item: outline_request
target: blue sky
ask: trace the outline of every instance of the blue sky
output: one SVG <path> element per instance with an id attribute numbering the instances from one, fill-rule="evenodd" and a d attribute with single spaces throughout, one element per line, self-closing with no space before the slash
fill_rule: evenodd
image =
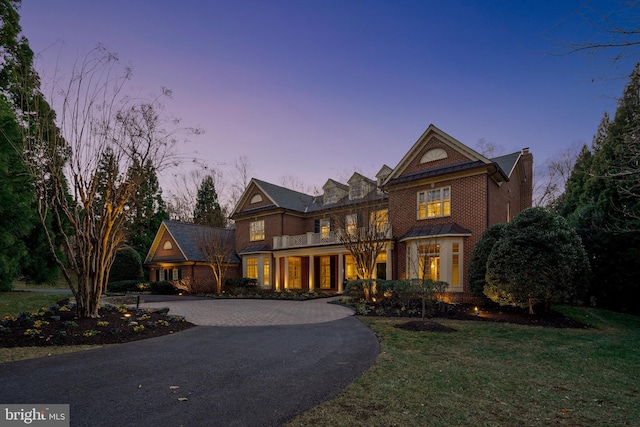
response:
<path id="1" fill-rule="evenodd" d="M 309 186 L 321 187 L 328 178 L 342 178 L 355 169 L 372 177 L 385 164 L 394 167 L 430 123 L 475 149 L 480 138 L 504 148 L 504 154 L 529 146 L 538 165 L 574 143 L 590 143 L 605 110 L 612 113 L 634 63 L 628 59 L 613 64 L 604 56 L 575 55 L 557 56 L 548 53 L 564 51 L 560 43 L 587 41 L 594 37 L 595 30 L 575 12 L 585 1 L 496 1 L 349 1 L 147 1 L 25 0 L 20 12 L 23 32 L 39 57 L 39 68 L 46 78 L 56 62 L 62 71 L 69 71 L 73 59 L 101 43 L 133 67 L 135 88 L 149 92 L 168 86 L 175 94 L 165 109 L 190 124 L 206 130 L 179 149 L 210 164 L 230 163 L 240 155 L 248 156 L 254 177 L 279 184 L 283 176 L 294 176 Z M 622 6 L 617 1 L 591 1 L 588 6 L 605 12 Z"/>

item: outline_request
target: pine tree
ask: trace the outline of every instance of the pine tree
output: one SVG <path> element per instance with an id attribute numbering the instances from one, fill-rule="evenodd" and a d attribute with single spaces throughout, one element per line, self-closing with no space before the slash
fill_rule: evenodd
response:
<path id="1" fill-rule="evenodd" d="M 157 176 L 156 170 L 152 163 L 148 161 L 143 166 L 135 161 L 129 171 L 129 177 L 137 176 L 136 181 L 142 183 L 136 190 L 131 201 L 129 209 L 130 218 L 128 229 L 129 233 L 128 242 L 140 255 L 144 261 L 150 248 L 156 233 L 160 226 L 163 220 L 168 219 L 168 215 L 165 202 L 163 201 L 162 193 Z"/>
<path id="2" fill-rule="evenodd" d="M 216 227 L 226 227 L 226 220 L 222 210 L 218 201 L 218 196 L 215 187 L 214 181 L 211 175 L 204 176 L 204 178 L 198 190 L 196 204 L 193 215 L 194 219 L 194 223 Z"/>

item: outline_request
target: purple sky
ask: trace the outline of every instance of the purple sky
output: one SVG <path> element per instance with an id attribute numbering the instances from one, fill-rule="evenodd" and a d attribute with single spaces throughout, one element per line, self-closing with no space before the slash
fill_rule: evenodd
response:
<path id="1" fill-rule="evenodd" d="M 530 146 L 538 165 L 573 143 L 590 143 L 605 110 L 612 114 L 634 62 L 622 61 L 613 66 L 605 57 L 581 55 L 554 56 L 547 53 L 562 51 L 558 43 L 589 40 L 595 29 L 574 13 L 584 1 L 511 0 L 497 1 L 304 1 L 147 1 L 25 0 L 20 12 L 23 32 L 40 58 L 39 67 L 46 75 L 55 61 L 66 72 L 72 67 L 68 59 L 85 54 L 99 43 L 119 54 L 120 59 L 134 67 L 134 85 L 145 91 L 157 91 L 163 85 L 173 90 L 174 99 L 166 103 L 167 111 L 206 131 L 180 148 L 213 165 L 231 162 L 240 155 L 248 156 L 255 177 L 278 184 L 285 175 L 295 176 L 309 186 L 321 187 L 328 178 L 342 178 L 355 168 L 371 177 L 385 164 L 394 167 L 430 123 L 475 149 L 479 138 L 503 147 L 506 154 Z M 621 5 L 611 1 L 593 1 L 589 5 L 604 12 Z"/>

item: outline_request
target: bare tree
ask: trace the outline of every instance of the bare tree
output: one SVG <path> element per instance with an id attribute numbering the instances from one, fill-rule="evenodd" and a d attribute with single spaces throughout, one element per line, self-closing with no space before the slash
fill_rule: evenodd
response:
<path id="1" fill-rule="evenodd" d="M 564 192 L 565 186 L 573 170 L 573 168 L 582 148 L 580 144 L 574 143 L 554 156 L 546 160 L 540 167 L 536 169 L 536 176 L 533 193 L 534 198 L 533 205 L 541 207 L 548 206 L 552 203 Z"/>
<path id="2" fill-rule="evenodd" d="M 354 259 L 357 278 L 365 280 L 364 289 L 365 297 L 369 302 L 375 293 L 375 285 L 374 281 L 376 269 L 376 260 L 385 248 L 390 237 L 390 224 L 388 220 L 388 211 L 384 200 L 378 193 L 376 187 L 368 195 L 361 199 L 346 204 L 344 209 L 337 211 L 330 217 L 336 229 L 337 238 Z"/>
<path id="3" fill-rule="evenodd" d="M 638 24 L 640 17 L 640 0 L 627 0 L 622 2 L 613 2 L 609 4 L 617 9 L 611 8 L 607 11 L 597 10 L 590 6 L 588 2 L 584 2 L 574 13 L 593 28 L 597 34 L 595 40 L 572 43 L 564 43 L 566 49 L 562 54 L 586 53 L 592 55 L 605 51 L 612 53 L 610 60 L 614 63 L 622 59 L 637 57 L 640 44 L 640 28 Z"/>
<path id="4" fill-rule="evenodd" d="M 51 215 L 60 236 L 56 236 L 45 226 L 47 243 L 76 300 L 78 315 L 82 317 L 98 317 L 99 298 L 105 288 L 116 251 L 125 239 L 127 204 L 140 184 L 127 172 L 133 163 L 143 164 L 150 162 L 159 171 L 173 162 L 177 131 L 168 132 L 164 130 L 159 99 L 145 100 L 135 99 L 124 95 L 125 87 L 131 75 L 131 69 L 119 69 L 117 57 L 103 49 L 99 48 L 90 52 L 79 65 L 75 67 L 65 84 L 52 87 L 51 105 L 59 106 L 56 121 L 58 133 L 40 124 L 51 118 L 36 114 L 23 118 L 23 158 L 29 170 L 37 196 L 37 211 L 43 226 Z M 24 111 L 44 111 L 39 105 L 32 105 Z M 109 162 L 102 162 L 108 156 Z"/>
<path id="5" fill-rule="evenodd" d="M 222 291 L 223 282 L 227 270 L 235 252 L 235 245 L 234 230 L 204 226 L 199 226 L 197 240 L 198 248 L 205 257 L 212 270 L 216 283 L 216 291 L 219 295 Z"/>
<path id="6" fill-rule="evenodd" d="M 413 249 L 415 253 L 411 258 L 411 272 L 413 277 L 407 280 L 407 286 L 410 292 L 419 295 L 421 302 L 421 314 L 423 323 L 426 323 L 426 304 L 428 300 L 433 298 L 437 293 L 441 293 L 445 291 L 448 284 L 439 280 L 440 260 L 440 245 L 436 237 L 431 237 L 423 240 Z"/>
<path id="7" fill-rule="evenodd" d="M 486 141 L 486 138 L 480 138 L 477 143 L 476 146 L 482 155 L 488 158 L 492 158 L 501 155 L 504 150 L 503 147 L 494 143 Z"/>

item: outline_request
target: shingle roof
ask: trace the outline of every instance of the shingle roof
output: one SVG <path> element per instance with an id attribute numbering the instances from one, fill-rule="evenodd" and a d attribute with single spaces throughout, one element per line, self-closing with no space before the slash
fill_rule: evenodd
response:
<path id="1" fill-rule="evenodd" d="M 497 163 L 507 177 L 511 176 L 512 171 L 521 155 L 521 152 L 515 152 L 510 154 L 501 156 L 491 159 L 493 162 Z"/>
<path id="2" fill-rule="evenodd" d="M 399 239 L 400 241 L 425 237 L 448 235 L 471 235 L 472 232 L 456 223 L 447 223 L 445 224 L 441 224 L 418 226 L 411 227 L 411 229 L 403 236 Z"/>
<path id="3" fill-rule="evenodd" d="M 318 209 L 322 207 L 318 197 L 310 195 L 286 188 L 253 178 L 253 180 L 268 196 L 274 203 L 278 207 L 302 212 L 306 212 Z"/>
<path id="4" fill-rule="evenodd" d="M 203 234 L 213 232 L 222 235 L 226 234 L 235 240 L 235 230 L 218 228 L 175 221 L 166 220 L 162 222 L 184 254 L 187 261 L 207 261 L 205 256 L 198 247 L 198 239 L 202 238 Z M 237 263 L 241 262 L 235 252 L 230 257 L 229 262 Z"/>

